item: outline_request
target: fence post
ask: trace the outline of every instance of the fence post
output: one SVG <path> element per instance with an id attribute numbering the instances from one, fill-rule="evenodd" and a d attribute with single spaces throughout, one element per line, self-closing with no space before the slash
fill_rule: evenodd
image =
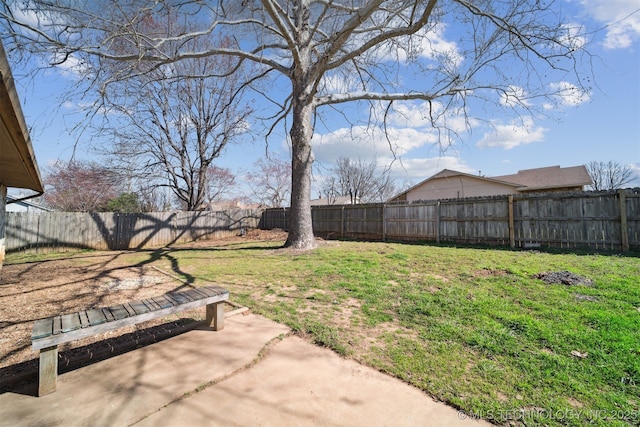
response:
<path id="1" fill-rule="evenodd" d="M 5 209 L 6 201 L 7 187 L 0 183 L 0 271 L 2 270 L 3 262 L 4 262 L 6 249 L 5 248 L 5 231 L 6 227 L 5 224 L 8 220 L 8 216 L 6 213 L 6 207 Z"/>
<path id="2" fill-rule="evenodd" d="M 340 233 L 340 237 L 341 239 L 344 238 L 345 219 L 345 207 L 346 206 L 342 205 L 341 210 L 341 214 Z"/>
<path id="3" fill-rule="evenodd" d="M 514 218 L 513 199 L 514 201 L 513 195 L 508 195 L 508 223 L 509 237 L 510 247 L 515 249 L 515 235 Z"/>
<path id="4" fill-rule="evenodd" d="M 621 238 L 621 246 L 623 252 L 629 251 L 629 245 L 628 226 L 627 222 L 626 201 L 626 192 L 623 188 L 618 191 L 619 197 L 620 216 Z"/>
<path id="5" fill-rule="evenodd" d="M 441 203 L 439 200 L 436 204 L 435 215 L 435 233 L 436 243 L 440 243 L 440 213 L 441 215 L 440 209 Z"/>
<path id="6" fill-rule="evenodd" d="M 282 210 L 283 214 L 282 219 L 283 217 L 283 224 L 282 228 L 284 231 L 288 231 L 288 229 L 286 221 L 287 217 L 286 212 L 286 207 L 283 207 Z"/>
<path id="7" fill-rule="evenodd" d="M 386 209 L 386 205 L 384 202 L 382 205 L 382 240 L 383 242 L 386 241 L 386 217 L 385 213 Z"/>

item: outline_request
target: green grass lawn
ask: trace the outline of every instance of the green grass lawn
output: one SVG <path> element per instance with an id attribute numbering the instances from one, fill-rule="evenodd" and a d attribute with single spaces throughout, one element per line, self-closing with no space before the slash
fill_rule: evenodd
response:
<path id="1" fill-rule="evenodd" d="M 253 311 L 284 324 L 343 355 L 389 373 L 468 413 L 502 424 L 514 419 L 529 425 L 637 425 L 640 421 L 640 258 L 630 256 L 550 253 L 398 244 L 333 241 L 305 254 L 277 250 L 278 243 L 251 242 L 199 249 L 176 249 L 127 255 L 134 262 L 148 262 L 165 270 L 171 269 L 200 285 L 212 282 L 229 288 L 232 300 L 249 306 Z M 546 283 L 533 277 L 541 272 L 568 271 L 592 280 L 593 284 L 573 286 Z"/>

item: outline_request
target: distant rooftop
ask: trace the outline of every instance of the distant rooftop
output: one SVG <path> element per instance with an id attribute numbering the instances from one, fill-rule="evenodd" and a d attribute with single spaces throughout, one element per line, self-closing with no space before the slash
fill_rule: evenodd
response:
<path id="1" fill-rule="evenodd" d="M 324 198 L 314 199 L 310 201 L 310 206 L 315 206 L 340 205 L 351 204 L 351 200 L 349 196 L 339 196 L 334 198 L 328 199 L 330 198 Z"/>
<path id="2" fill-rule="evenodd" d="M 558 166 L 547 167 L 523 170 L 518 171 L 516 174 L 490 177 L 493 179 L 516 184 L 526 188 L 519 188 L 520 191 L 528 191 L 570 187 L 591 185 L 592 181 L 585 166 L 578 166 L 562 168 Z"/>

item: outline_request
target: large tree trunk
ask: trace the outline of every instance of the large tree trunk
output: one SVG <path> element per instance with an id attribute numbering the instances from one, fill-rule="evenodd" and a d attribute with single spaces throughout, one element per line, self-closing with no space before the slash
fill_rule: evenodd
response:
<path id="1" fill-rule="evenodd" d="M 293 108 L 293 123 L 290 132 L 292 144 L 292 169 L 291 204 L 289 234 L 285 246 L 301 249 L 311 249 L 317 247 L 313 233 L 310 200 L 313 157 L 311 143 L 313 133 L 312 122 L 314 107 L 311 102 L 304 102 L 299 98 L 293 102 L 297 104 Z"/>
<path id="2" fill-rule="evenodd" d="M 291 69 L 292 93 L 292 126 L 290 133 L 292 148 L 292 168 L 291 203 L 289 234 L 285 246 L 300 249 L 313 249 L 316 245 L 313 233 L 310 200 L 311 182 L 313 158 L 311 143 L 311 139 L 313 135 L 313 118 L 315 107 L 313 94 L 314 90 L 309 71 L 312 65 L 311 46 L 309 42 L 309 0 L 299 0 L 294 3 L 295 37 L 298 43 L 298 54 Z"/>

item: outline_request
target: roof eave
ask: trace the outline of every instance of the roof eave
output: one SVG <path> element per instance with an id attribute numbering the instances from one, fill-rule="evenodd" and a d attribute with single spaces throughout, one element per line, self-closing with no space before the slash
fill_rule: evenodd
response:
<path id="1" fill-rule="evenodd" d="M 0 148 L 4 158 L 0 160 L 6 163 L 0 172 L 0 184 L 10 187 L 25 188 L 41 193 L 45 191 L 22 110 L 20 104 L 9 64 L 3 47 L 0 42 L 0 72 L 2 79 L 0 86 L 0 123 L 4 137 L 0 138 Z"/>

